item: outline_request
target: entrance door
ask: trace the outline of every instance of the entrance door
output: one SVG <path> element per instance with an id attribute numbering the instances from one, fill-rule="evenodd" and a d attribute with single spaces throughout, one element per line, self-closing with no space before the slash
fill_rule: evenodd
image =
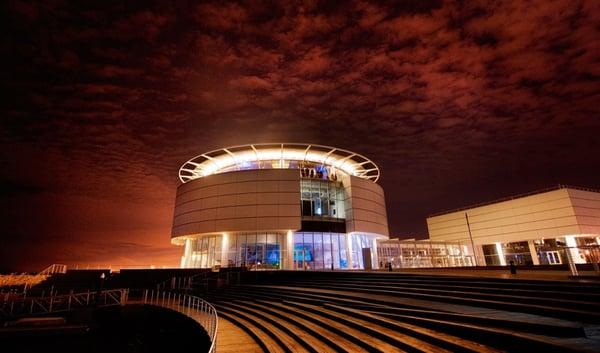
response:
<path id="1" fill-rule="evenodd" d="M 562 262 L 558 251 L 549 251 L 545 253 L 548 260 L 548 263 L 553 265 L 556 264 L 562 264 Z"/>

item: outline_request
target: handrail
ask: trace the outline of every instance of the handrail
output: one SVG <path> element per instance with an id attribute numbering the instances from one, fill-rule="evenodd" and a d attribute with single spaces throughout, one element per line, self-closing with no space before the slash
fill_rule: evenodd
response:
<path id="1" fill-rule="evenodd" d="M 218 326 L 218 317 L 216 309 L 212 305 L 201 298 L 181 293 L 173 292 L 149 290 L 144 290 L 142 301 L 145 304 L 155 305 L 171 309 L 179 312 L 193 319 L 197 322 L 201 324 L 208 334 L 211 341 L 211 345 L 208 352 L 212 353 L 216 352 L 216 345 Z"/>
<path id="2" fill-rule="evenodd" d="M 15 316 L 69 311 L 76 307 L 83 307 L 91 305 L 104 306 L 121 305 L 125 305 L 128 299 L 129 289 L 111 289 L 113 290 L 95 291 L 91 291 L 44 297 L 16 298 L 15 297 L 5 296 L 2 301 L 0 307 L 0 312 L 9 316 Z"/>
<path id="3" fill-rule="evenodd" d="M 60 273 L 66 273 L 67 271 L 67 266 L 63 264 L 53 264 L 51 265 L 40 272 L 39 275 L 50 275 Z"/>

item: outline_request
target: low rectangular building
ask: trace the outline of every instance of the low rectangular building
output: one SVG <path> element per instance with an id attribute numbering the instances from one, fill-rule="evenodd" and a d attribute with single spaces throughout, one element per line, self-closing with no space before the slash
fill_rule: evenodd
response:
<path id="1" fill-rule="evenodd" d="M 477 265 L 505 265 L 512 261 L 521 265 L 556 264 L 571 263 L 588 263 L 599 262 L 600 230 L 600 191 L 561 185 L 553 189 L 509 198 L 493 202 L 434 215 L 427 218 L 427 223 L 430 240 L 437 241 L 467 242 L 473 245 Z"/>

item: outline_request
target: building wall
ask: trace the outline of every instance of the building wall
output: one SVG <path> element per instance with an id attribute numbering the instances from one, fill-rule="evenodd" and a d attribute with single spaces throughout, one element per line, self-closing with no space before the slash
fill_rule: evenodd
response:
<path id="1" fill-rule="evenodd" d="M 578 225 L 582 234 L 600 234 L 600 193 L 573 189 L 567 189 L 569 194 Z"/>
<path id="2" fill-rule="evenodd" d="M 600 194 L 592 192 L 569 189 L 556 190 L 460 211 L 427 218 L 427 222 L 430 239 L 435 240 L 469 241 L 469 237 L 465 213 L 468 214 L 474 244 L 487 244 L 497 242 L 508 242 L 557 237 L 567 235 L 593 233 L 600 234 Z"/>
<path id="3" fill-rule="evenodd" d="M 172 238 L 188 235 L 193 235 L 220 232 L 279 230 L 283 231 L 299 229 L 301 225 L 300 198 L 300 186 L 298 170 L 278 169 L 262 169 L 258 170 L 239 171 L 212 175 L 196 179 L 180 185 L 177 190 L 172 233 Z M 181 242 L 174 239 L 174 243 Z"/>
<path id="4" fill-rule="evenodd" d="M 383 188 L 374 182 L 357 177 L 351 176 L 343 179 L 347 199 L 345 200 L 346 224 L 347 233 L 357 232 L 366 233 L 374 233 L 389 236 L 385 198 Z"/>

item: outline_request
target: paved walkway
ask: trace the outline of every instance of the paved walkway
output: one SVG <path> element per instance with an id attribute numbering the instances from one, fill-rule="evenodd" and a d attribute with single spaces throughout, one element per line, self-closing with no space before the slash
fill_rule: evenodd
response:
<path id="1" fill-rule="evenodd" d="M 217 343 L 217 347 L 216 351 L 219 353 L 262 353 L 260 346 L 249 336 L 241 329 L 229 321 L 220 317 L 218 320 Z"/>

